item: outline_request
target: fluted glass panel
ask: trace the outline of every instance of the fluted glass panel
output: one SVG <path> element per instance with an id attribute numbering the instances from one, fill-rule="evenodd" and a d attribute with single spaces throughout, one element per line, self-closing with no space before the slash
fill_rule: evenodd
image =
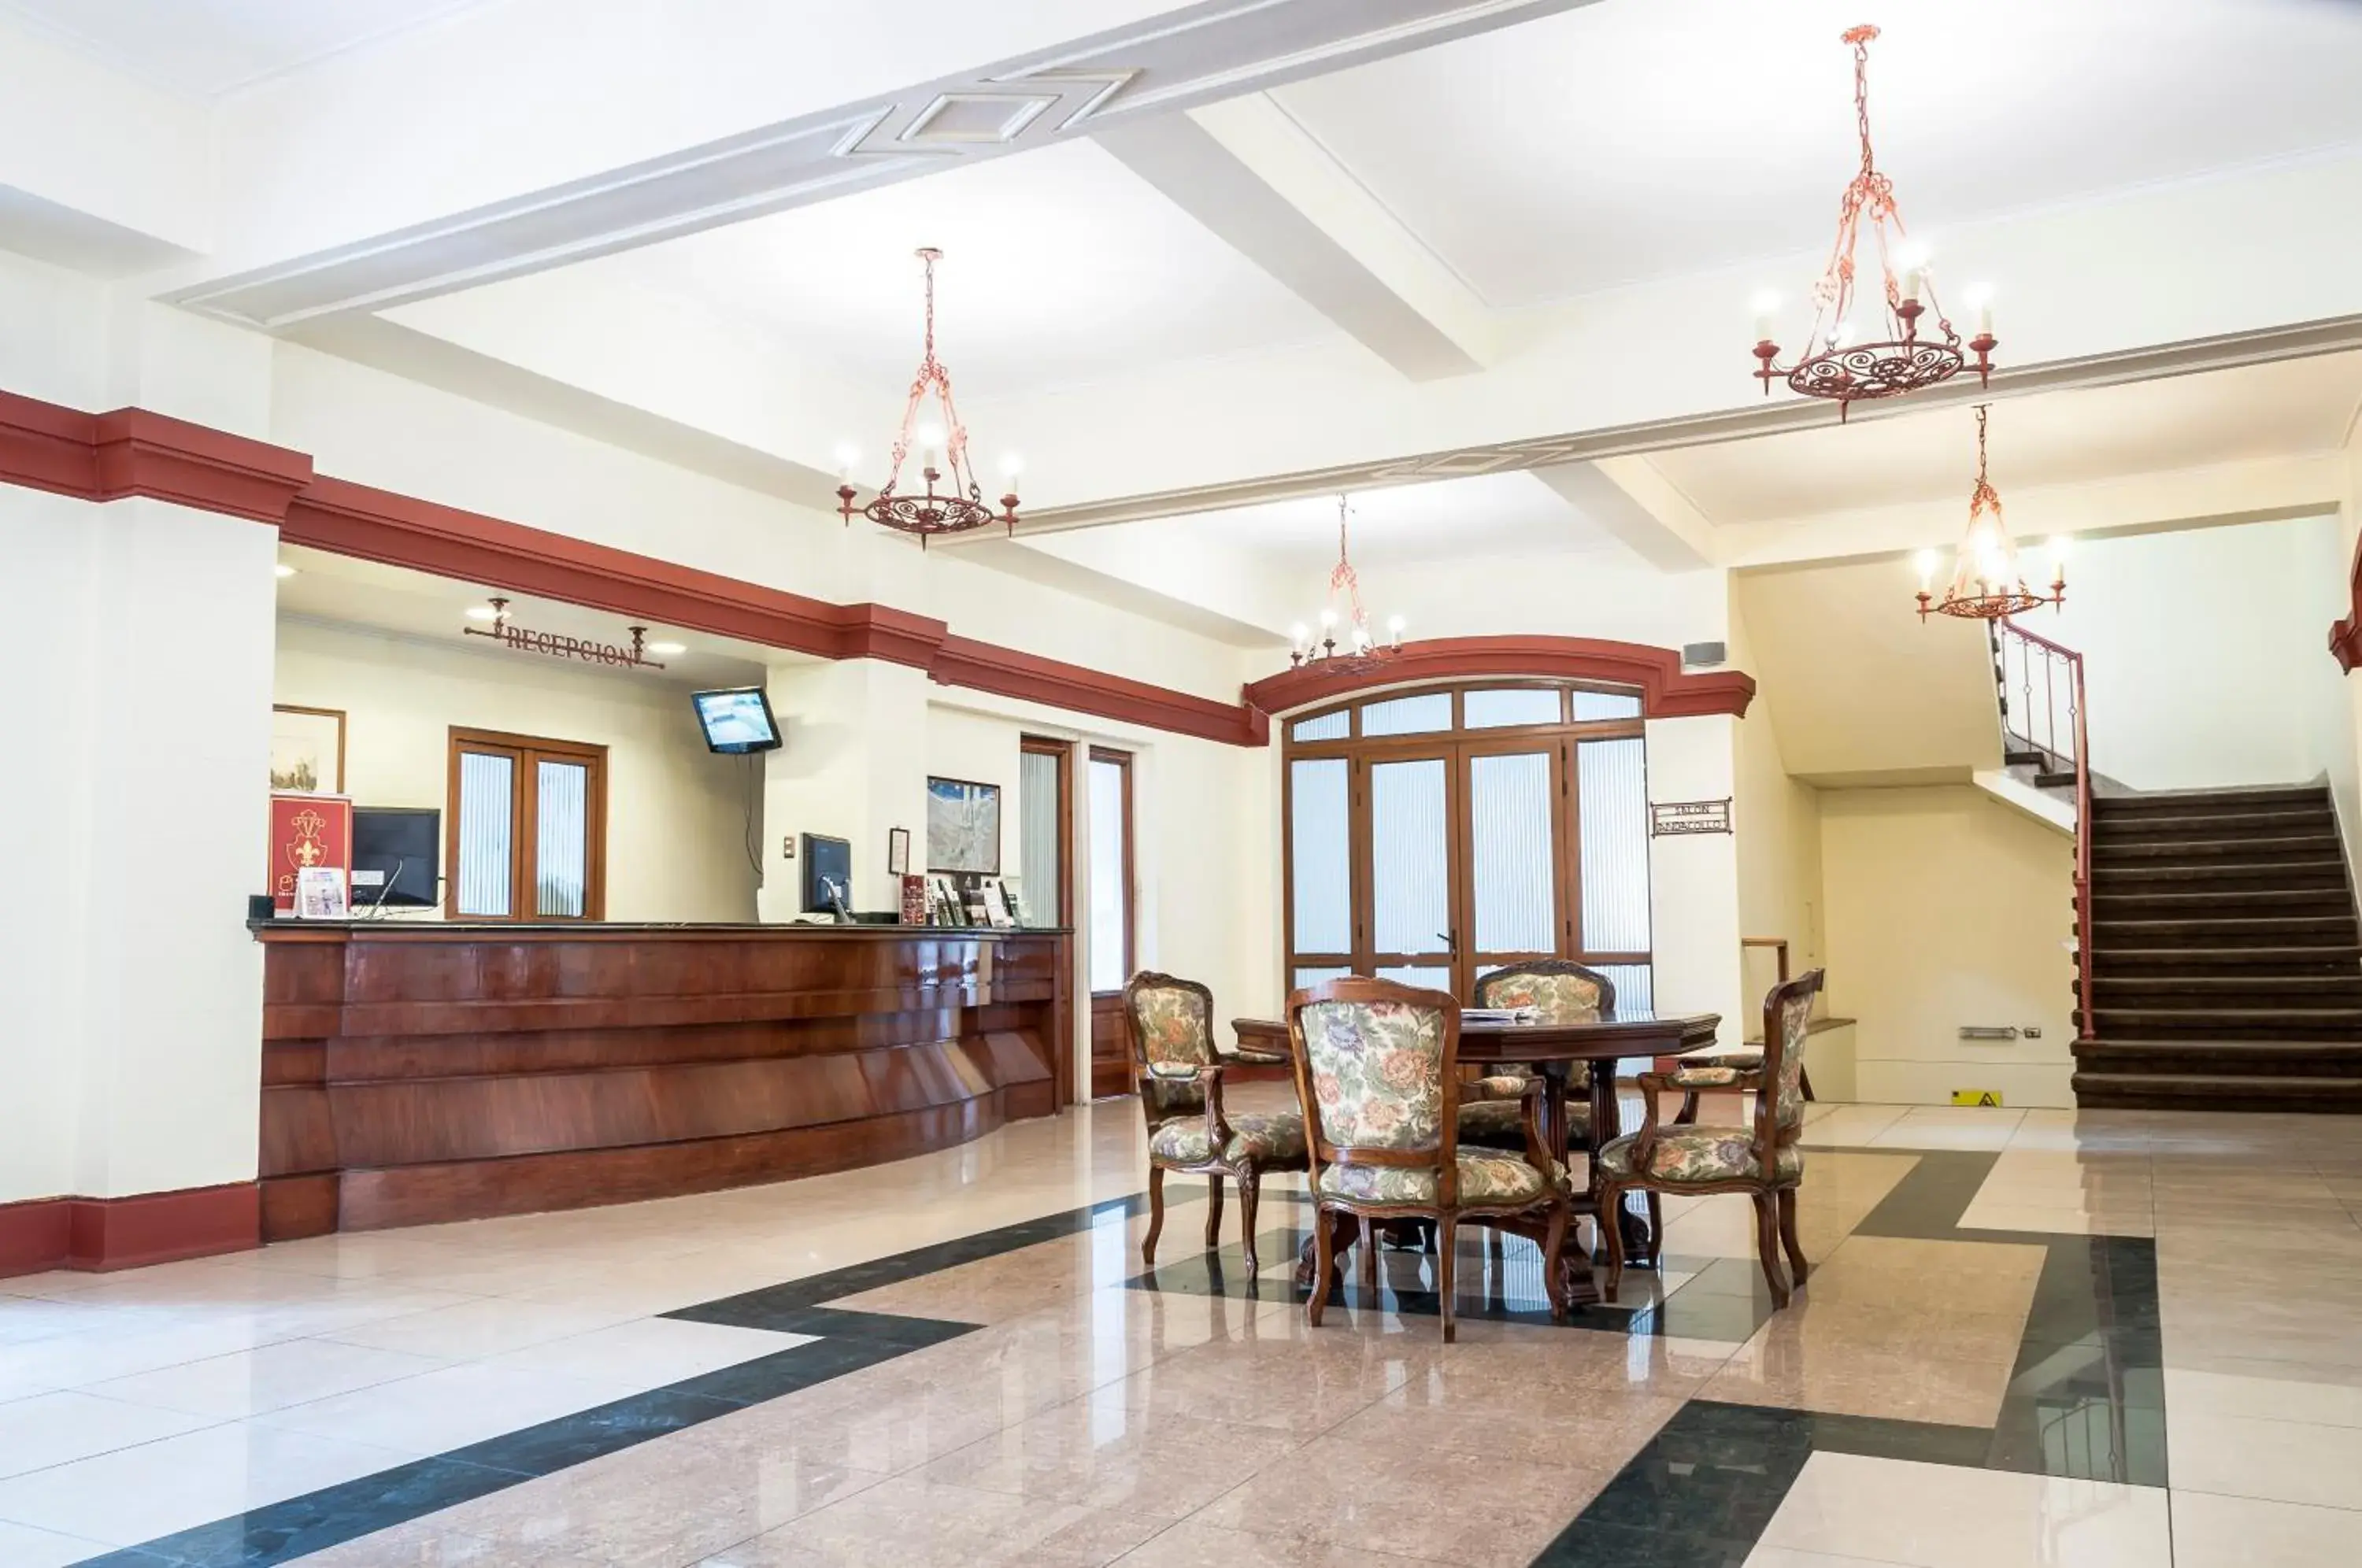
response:
<path id="1" fill-rule="evenodd" d="M 1090 986 L 1096 993 L 1120 990 L 1128 977 L 1126 886 L 1125 804 L 1126 768 L 1121 764 L 1093 758 L 1088 765 L 1090 867 Z"/>
<path id="2" fill-rule="evenodd" d="M 461 916 L 504 917 L 511 915 L 514 763 L 509 756 L 462 752 L 459 758 L 459 781 L 456 909 Z"/>
<path id="3" fill-rule="evenodd" d="M 1582 947 L 1589 952 L 1642 952 L 1650 947 L 1648 816 L 1643 739 L 1585 742 L 1577 746 L 1582 897 Z"/>
<path id="4" fill-rule="evenodd" d="M 1451 923 L 1446 814 L 1447 763 L 1440 758 L 1372 764 L 1370 767 L 1374 945 L 1380 952 L 1418 954 L 1445 951 Z"/>
<path id="5" fill-rule="evenodd" d="M 1561 695 L 1559 689 L 1515 688 L 1469 690 L 1463 694 L 1463 722 L 1465 728 L 1475 729 L 1520 725 L 1556 724 L 1562 722 Z"/>
<path id="6" fill-rule="evenodd" d="M 1641 716 L 1641 701 L 1639 694 L 1602 692 L 1577 690 L 1572 693 L 1574 721 L 1581 722 L 1637 718 Z"/>
<path id="7" fill-rule="evenodd" d="M 1336 966 L 1332 967 L 1300 967 L 1293 970 L 1292 988 L 1299 989 L 1348 977 L 1352 972 L 1348 967 Z"/>
<path id="8" fill-rule="evenodd" d="M 1350 765 L 1345 759 L 1301 759 L 1291 763 L 1291 875 L 1296 953 L 1345 953 L 1352 950 L 1351 924 L 1352 889 L 1349 799 Z"/>
<path id="9" fill-rule="evenodd" d="M 1448 731 L 1452 725 L 1451 692 L 1438 692 L 1387 700 L 1364 705 L 1361 711 L 1363 737 Z"/>
<path id="10" fill-rule="evenodd" d="M 1595 965 L 1598 972 L 1608 978 L 1616 990 L 1616 1010 L 1618 1015 L 1649 1013 L 1653 1010 L 1651 965 Z"/>
<path id="11" fill-rule="evenodd" d="M 587 911 L 588 836 L 588 768 L 582 764 L 543 760 L 537 764 L 536 781 L 538 820 L 535 845 L 535 914 L 546 917 L 581 918 Z"/>
<path id="12" fill-rule="evenodd" d="M 1451 989 L 1451 975 L 1449 967 L 1440 966 L 1384 966 L 1376 970 L 1376 977 L 1407 985 L 1450 993 Z"/>
<path id="13" fill-rule="evenodd" d="M 1351 710 L 1340 710 L 1334 712 L 1297 722 L 1291 727 L 1291 739 L 1302 742 L 1345 739 L 1351 735 Z"/>
<path id="14" fill-rule="evenodd" d="M 1470 757 L 1469 798 L 1475 950 L 1486 954 L 1555 952 L 1554 856 L 1551 823 L 1551 753 L 1536 752 Z"/>
<path id="15" fill-rule="evenodd" d="M 1020 839 L 1020 905 L 1026 925 L 1054 926 L 1059 923 L 1059 890 L 1065 881 L 1059 830 L 1059 756 L 1025 751 L 1021 756 L 1019 813 Z"/>

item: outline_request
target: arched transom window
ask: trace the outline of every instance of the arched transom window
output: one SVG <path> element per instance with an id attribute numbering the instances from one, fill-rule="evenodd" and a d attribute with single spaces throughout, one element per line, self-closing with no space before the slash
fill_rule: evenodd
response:
<path id="1" fill-rule="evenodd" d="M 1648 1008 L 1651 994 L 1647 802 L 1641 700 L 1635 690 L 1566 683 L 1494 681 L 1394 691 L 1359 698 L 1290 719 L 1284 745 L 1286 941 L 1291 988 L 1359 973 L 1471 995 L 1474 976 L 1522 957 L 1569 956 L 1603 970 L 1617 985 L 1619 1007 Z"/>

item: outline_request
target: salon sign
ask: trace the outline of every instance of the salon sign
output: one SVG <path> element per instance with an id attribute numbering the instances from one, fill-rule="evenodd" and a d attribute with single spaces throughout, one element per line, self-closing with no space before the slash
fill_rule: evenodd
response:
<path id="1" fill-rule="evenodd" d="M 1733 833 L 1729 798 L 1717 801 L 1652 803 L 1650 808 L 1651 836 L 1683 836 Z"/>

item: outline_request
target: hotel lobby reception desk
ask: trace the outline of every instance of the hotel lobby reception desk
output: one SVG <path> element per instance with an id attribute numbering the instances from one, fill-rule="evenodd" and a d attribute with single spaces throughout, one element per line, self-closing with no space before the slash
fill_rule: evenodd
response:
<path id="1" fill-rule="evenodd" d="M 259 1145 L 265 1240 L 666 1197 L 875 1164 L 967 1142 L 1011 1119 L 1049 1114 L 1066 1100 L 1073 1046 L 1066 933 L 889 926 L 504 924 L 281 922 L 254 927 L 266 953 Z"/>

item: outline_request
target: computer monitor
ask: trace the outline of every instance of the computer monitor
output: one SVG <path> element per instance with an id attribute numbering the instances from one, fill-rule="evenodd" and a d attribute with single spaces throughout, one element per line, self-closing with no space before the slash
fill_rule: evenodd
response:
<path id="1" fill-rule="evenodd" d="M 431 908 L 436 905 L 442 845 L 439 811 L 432 808 L 356 808 L 352 813 L 350 907 L 357 914 L 379 908 Z"/>
<path id="2" fill-rule="evenodd" d="M 721 754 L 746 754 L 778 748 L 782 744 L 779 730 L 762 687 L 746 687 L 697 691 L 691 696 L 709 750 Z"/>

